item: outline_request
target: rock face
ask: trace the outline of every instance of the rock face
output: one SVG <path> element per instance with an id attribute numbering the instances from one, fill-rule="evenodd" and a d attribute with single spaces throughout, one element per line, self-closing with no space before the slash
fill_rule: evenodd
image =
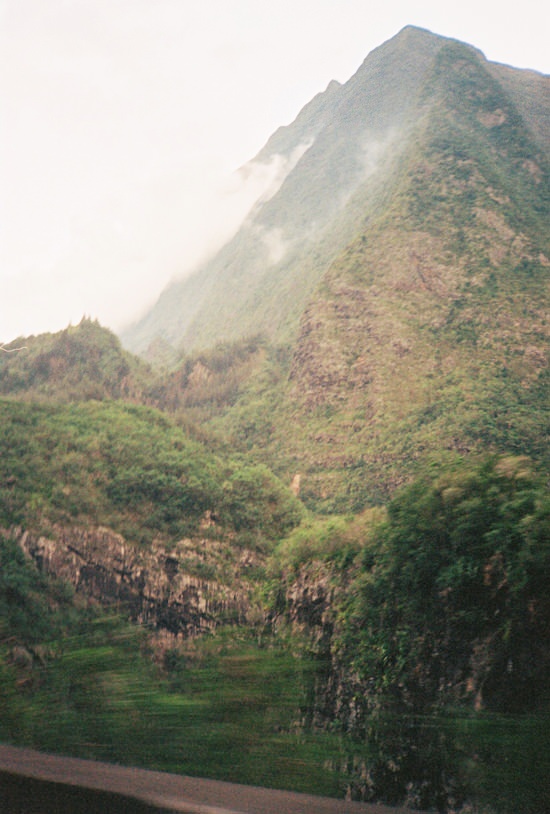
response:
<path id="1" fill-rule="evenodd" d="M 342 663 L 334 644 L 337 627 L 335 593 L 342 590 L 330 566 L 318 561 L 309 562 L 294 576 L 284 575 L 280 584 L 281 607 L 265 620 L 264 610 L 254 598 L 254 580 L 247 578 L 247 573 L 263 565 L 258 553 L 248 549 L 236 548 L 212 539 L 185 539 L 168 548 L 157 543 L 147 549 L 137 548 L 109 528 L 53 525 L 46 534 L 16 528 L 11 531 L 24 553 L 45 573 L 72 585 L 76 592 L 105 607 L 112 607 L 153 632 L 157 648 L 161 650 L 178 642 L 210 632 L 225 624 L 249 624 L 261 620 L 274 626 L 289 625 L 317 665 L 310 715 L 312 724 L 323 727 L 331 720 L 338 720 L 351 732 L 358 727 L 363 710 L 356 700 L 364 694 L 359 682 Z"/>
<path id="2" fill-rule="evenodd" d="M 356 733 L 360 730 L 365 714 L 365 688 L 338 651 L 338 623 L 337 598 L 343 587 L 329 564 L 313 560 L 300 568 L 296 574 L 287 574 L 282 577 L 280 613 L 272 621 L 275 627 L 289 625 L 297 639 L 303 642 L 303 646 L 316 665 L 313 690 L 311 694 L 308 725 L 323 728 L 336 720 L 347 732 Z"/>
<path id="3" fill-rule="evenodd" d="M 130 618 L 158 632 L 177 637 L 195 636 L 224 624 L 246 622 L 252 612 L 253 583 L 245 579 L 246 571 L 258 565 L 258 554 L 244 549 L 232 549 L 226 544 L 208 539 L 180 541 L 170 548 L 154 544 L 150 549 L 141 550 L 130 544 L 120 535 L 107 528 L 55 525 L 46 536 L 30 531 L 17 530 L 15 535 L 23 551 L 46 573 L 71 584 L 79 592 L 106 605 L 112 605 L 127 613 Z"/>

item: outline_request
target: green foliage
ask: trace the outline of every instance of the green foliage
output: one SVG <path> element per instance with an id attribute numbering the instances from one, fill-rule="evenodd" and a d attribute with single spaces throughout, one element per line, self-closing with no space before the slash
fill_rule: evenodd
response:
<path id="1" fill-rule="evenodd" d="M 356 666 L 363 674 L 379 676 L 383 686 L 393 686 L 406 704 L 417 710 L 434 703 L 440 686 L 461 687 L 465 698 L 469 676 L 487 707 L 505 710 L 528 710 L 544 685 L 549 643 L 545 637 L 545 620 L 548 609 L 544 586 L 550 563 L 548 530 L 550 503 L 542 480 L 533 473 L 527 460 L 515 458 L 492 458 L 477 466 L 461 467 L 434 480 L 419 480 L 396 496 L 389 505 L 387 523 L 379 530 L 375 553 L 366 550 L 364 567 L 348 597 L 344 615 Z M 479 666 L 480 674 L 473 680 L 469 660 L 476 647 L 486 648 L 485 663 Z"/>
<path id="2" fill-rule="evenodd" d="M 204 640 L 167 656 L 171 692 L 181 693 L 189 702 L 189 714 L 186 724 L 186 739 L 194 748 L 179 758 L 178 771 L 221 776 L 230 780 L 258 785 L 288 787 L 289 782 L 297 790 L 336 795 L 339 788 L 338 772 L 324 769 L 323 762 L 339 754 L 338 739 L 325 739 L 303 732 L 301 718 L 310 666 L 304 659 L 291 654 L 282 642 L 268 638 L 260 645 L 245 632 L 236 635 L 232 630 L 229 635 L 220 634 L 211 640 Z"/>
<path id="3" fill-rule="evenodd" d="M 531 758 L 548 747 L 548 672 L 550 668 L 549 606 L 550 542 L 550 499 L 544 478 L 525 457 L 488 456 L 430 468 L 414 482 L 396 493 L 385 511 L 369 512 L 358 518 L 309 521 L 295 530 L 275 550 L 268 573 L 275 579 L 267 595 L 274 616 L 311 621 L 309 649 L 317 665 L 317 714 L 332 731 L 342 728 L 342 776 L 354 797 L 449 810 L 469 801 L 489 810 L 534 813 L 546 793 L 547 760 Z M 315 613 L 314 597 L 331 596 L 330 605 Z"/>
<path id="4" fill-rule="evenodd" d="M 212 349 L 183 357 L 173 372 L 159 376 L 151 385 L 148 396 L 152 402 L 161 409 L 191 416 L 195 422 L 203 422 L 212 419 L 235 403 L 247 380 L 261 363 L 265 353 L 266 343 L 259 335 L 231 343 L 218 343 Z"/>
<path id="5" fill-rule="evenodd" d="M 16 353 L 0 355 L 0 394 L 45 400 L 54 398 L 58 401 L 64 401 L 142 396 L 151 376 L 148 366 L 134 356 L 123 350 L 117 337 L 94 321 L 83 319 L 78 326 L 70 327 L 56 334 L 47 334 L 25 338 L 23 349 Z"/>
<path id="6" fill-rule="evenodd" d="M 496 202 L 490 193 L 497 188 L 506 195 L 499 201 L 501 210 L 513 228 L 537 235 L 545 241 L 545 224 L 548 218 L 548 199 L 543 190 L 545 182 L 539 183 L 534 179 L 529 162 L 534 160 L 543 176 L 547 178 L 548 168 L 545 158 L 532 139 L 530 132 L 509 95 L 487 67 L 481 63 L 476 53 L 460 44 L 449 44 L 441 49 L 435 62 L 433 73 L 424 90 L 425 98 L 439 106 L 441 116 L 431 124 L 431 149 L 443 158 L 443 165 L 447 163 L 453 178 L 462 180 L 461 195 L 457 185 L 454 200 L 464 225 L 472 225 L 475 219 L 475 206 Z M 427 207 L 423 217 L 433 217 L 436 213 L 435 207 Z M 431 183 L 431 190 L 438 190 L 437 184 Z"/>
<path id="7" fill-rule="evenodd" d="M 0 735 L 6 739 L 44 749 L 244 782 L 338 795 L 346 785 L 354 796 L 430 806 L 476 799 L 501 811 L 535 812 L 548 767 L 539 758 L 529 769 L 527 756 L 546 746 L 547 731 L 540 724 L 547 700 L 544 695 L 550 647 L 547 640 L 550 507 L 545 487 L 527 459 L 500 457 L 432 473 L 398 493 L 385 511 L 367 512 L 359 517 L 309 521 L 274 550 L 272 570 L 282 587 L 312 561 L 323 561 L 334 594 L 332 660 L 353 677 L 353 726 L 345 716 L 347 692 L 344 684 L 338 712 L 325 730 L 309 730 L 306 721 L 321 722 L 315 696 L 328 676 L 312 649 L 294 634 L 259 638 L 234 630 L 167 653 L 163 673 L 148 660 L 143 635 L 122 621 L 73 602 L 71 594 L 40 575 L 11 541 L 2 538 L 0 552 Z M 258 490 L 271 494 L 273 480 L 264 470 L 250 467 L 234 474 L 234 524 L 249 522 L 245 501 Z M 470 711 L 478 691 L 491 716 Z M 508 770 L 517 761 L 525 775 L 512 777 Z M 447 709 L 460 701 L 463 709 Z M 527 780 L 531 791 L 520 791 Z"/>
<path id="8" fill-rule="evenodd" d="M 302 505 L 286 487 L 263 465 L 240 467 L 223 485 L 223 507 L 236 531 L 244 534 L 244 539 L 259 540 L 263 538 L 273 541 L 282 537 L 301 521 L 304 513 Z"/>
<path id="9" fill-rule="evenodd" d="M 545 791 L 548 772 L 550 505 L 543 472 L 548 471 L 547 263 L 548 167 L 506 90 L 472 49 L 447 42 L 413 95 L 420 100 L 407 132 L 399 118 L 399 146 L 351 197 L 315 244 L 289 238 L 306 214 L 309 179 L 324 193 L 348 171 L 359 174 L 349 144 L 335 164 L 309 153 L 303 190 L 288 184 L 289 198 L 268 201 L 265 224 L 290 239 L 283 262 L 267 269 L 258 233 L 245 264 L 238 235 L 199 284 L 208 295 L 208 319 L 194 321 L 200 300 L 191 295 L 173 311 L 189 326 L 189 341 L 213 335 L 235 336 L 260 323 L 271 336 L 293 337 L 302 313 L 300 339 L 288 348 L 256 336 L 177 358 L 166 346 L 150 350 L 171 369 L 157 374 L 122 349 L 116 337 L 89 319 L 58 334 L 25 339 L 26 350 L 0 357 L 0 361 L 0 526 L 51 532 L 53 524 L 109 525 L 135 543 L 216 537 L 220 547 L 206 558 L 196 545 L 179 566 L 202 579 L 226 579 L 244 544 L 260 552 L 250 569 L 278 636 L 236 630 L 168 653 L 163 671 L 152 663 L 142 633 L 72 597 L 71 591 L 40 576 L 11 541 L 0 539 L 0 737 L 43 748 L 255 783 L 351 795 L 456 810 L 466 800 L 501 811 L 534 814 L 550 806 Z M 301 502 L 282 485 L 296 476 L 302 499 L 319 514 L 306 517 Z M 208 287 L 222 270 L 231 287 L 230 297 Z M 306 603 L 316 579 L 324 580 L 314 615 Z M 257 296 L 240 296 L 251 272 Z M 316 195 L 319 212 L 334 200 Z M 301 632 L 282 623 L 286 612 Z M 390 499 L 387 509 L 363 510 Z"/>
<path id="10" fill-rule="evenodd" d="M 339 663 L 356 678 L 349 704 L 354 711 L 351 719 L 344 703 L 339 714 L 343 724 L 357 740 L 355 748 L 369 767 L 370 793 L 391 803 L 408 798 L 421 805 L 442 805 L 444 800 L 468 798 L 492 805 L 501 812 L 536 812 L 544 796 L 547 762 L 538 759 L 531 763 L 527 755 L 548 751 L 548 731 L 541 723 L 547 718 L 550 640 L 548 634 L 550 554 L 550 499 L 543 479 L 525 458 L 493 457 L 420 479 L 397 494 L 388 506 L 387 519 L 376 526 L 341 580 L 345 586 L 337 602 L 337 633 L 331 645 Z M 358 777 L 353 782 L 359 795 L 368 793 Z"/>
<path id="11" fill-rule="evenodd" d="M 448 727 L 456 743 L 458 762 L 473 796 L 492 810 L 504 814 L 539 814 L 550 809 L 550 789 L 548 783 L 550 768 L 550 713 L 547 707 L 534 714 L 515 716 L 500 714 L 485 714 L 474 716 L 458 716 L 448 720 Z"/>
<path id="12" fill-rule="evenodd" d="M 213 455 L 201 444 L 192 440 L 169 419 L 156 410 L 112 402 L 91 402 L 63 406 L 41 405 L 5 401 L 0 403 L 0 520 L 5 525 L 22 524 L 28 527 L 46 522 L 97 522 L 108 525 L 137 542 L 159 536 L 174 539 L 197 531 L 202 517 L 208 512 L 222 520 L 226 529 L 252 537 L 259 543 L 282 536 L 301 519 L 301 506 L 294 496 L 264 467 L 242 467 Z"/>
<path id="13" fill-rule="evenodd" d="M 65 585 L 44 578 L 29 564 L 20 548 L 4 534 L 0 534 L 0 637 L 12 637 L 16 641 L 29 645 L 37 644 L 52 634 L 52 629 L 59 635 L 60 627 L 52 628 L 52 619 L 56 618 L 51 609 L 68 609 L 71 605 L 72 593 Z"/>
<path id="14" fill-rule="evenodd" d="M 385 515 L 383 509 L 371 509 L 355 517 L 331 517 L 327 518 L 315 517 L 309 518 L 293 530 L 278 546 L 274 554 L 273 560 L 279 570 L 296 572 L 306 563 L 317 560 L 334 563 L 340 570 L 351 564 L 359 552 L 368 544 L 378 524 L 382 522 Z"/>

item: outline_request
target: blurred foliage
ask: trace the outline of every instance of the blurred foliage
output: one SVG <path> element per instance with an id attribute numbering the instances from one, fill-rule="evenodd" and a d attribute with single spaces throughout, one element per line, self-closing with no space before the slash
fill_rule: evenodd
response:
<path id="1" fill-rule="evenodd" d="M 360 568 L 342 603 L 343 641 L 352 658 L 353 668 L 372 679 L 381 693 L 390 688 L 406 709 L 419 713 L 439 699 L 445 700 L 445 686 L 463 700 L 473 697 L 487 709 L 521 712 L 536 708 L 546 687 L 550 663 L 550 607 L 548 597 L 550 566 L 550 499 L 544 477 L 536 473 L 526 458 L 492 457 L 478 463 L 462 464 L 438 477 L 422 478 L 396 495 L 388 506 L 388 519 L 378 526 L 372 542 L 361 553 Z M 476 651 L 479 664 L 473 668 Z"/>
<path id="2" fill-rule="evenodd" d="M 308 523 L 294 530 L 274 551 L 272 570 L 276 577 L 270 596 L 276 615 L 303 622 L 309 596 L 311 605 L 311 654 L 318 662 L 330 701 L 324 709 L 318 701 L 317 715 L 350 737 L 346 775 L 354 797 L 449 810 L 471 801 L 499 812 L 532 812 L 545 810 L 547 795 L 550 699 L 550 499 L 545 476 L 526 457 L 486 456 L 465 462 L 457 459 L 451 467 L 435 465 L 413 483 L 397 492 L 385 511 L 367 512 L 361 516 Z M 324 609 L 313 611 L 324 595 Z M 328 646 L 322 633 L 331 630 Z"/>
<path id="3" fill-rule="evenodd" d="M 162 666 L 153 662 L 146 631 L 75 598 L 41 575 L 22 555 L 17 545 L 3 535 L 0 539 L 0 738 L 17 744 L 67 754 L 196 775 L 212 776 L 232 781 L 331 794 L 339 794 L 339 773 L 325 769 L 326 758 L 339 756 L 340 741 L 302 732 L 300 724 L 308 664 L 269 636 L 260 642 L 249 632 L 219 634 L 214 638 L 188 642 L 185 648 L 166 652 Z"/>

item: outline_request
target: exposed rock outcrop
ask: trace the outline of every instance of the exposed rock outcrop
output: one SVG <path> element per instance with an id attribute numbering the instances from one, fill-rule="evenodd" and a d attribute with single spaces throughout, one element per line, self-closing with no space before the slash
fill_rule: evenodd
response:
<path id="1" fill-rule="evenodd" d="M 366 708 L 364 701 L 366 689 L 338 651 L 338 627 L 337 594 L 343 590 L 331 566 L 320 561 L 313 560 L 299 568 L 297 573 L 283 575 L 281 586 L 280 615 L 273 620 L 274 625 L 290 625 L 295 636 L 304 642 L 304 646 L 316 665 L 313 692 L 310 699 L 311 704 L 310 711 L 311 719 L 307 723 L 324 729 L 331 721 L 337 721 L 346 731 L 355 732 L 362 726 Z"/>
<path id="2" fill-rule="evenodd" d="M 252 612 L 254 582 L 246 579 L 246 572 L 259 565 L 259 557 L 255 552 L 208 539 L 193 540 L 185 539 L 168 548 L 157 543 L 146 549 L 136 547 L 108 528 L 53 525 L 46 535 L 27 530 L 16 529 L 12 531 L 23 551 L 46 573 L 69 583 L 79 592 L 105 605 L 113 605 L 125 611 L 130 618 L 157 631 L 185 637 L 194 636 L 228 623 L 245 623 Z"/>

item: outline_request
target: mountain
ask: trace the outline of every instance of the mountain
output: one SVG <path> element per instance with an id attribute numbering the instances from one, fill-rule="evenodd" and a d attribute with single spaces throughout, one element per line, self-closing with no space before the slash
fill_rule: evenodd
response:
<path id="1" fill-rule="evenodd" d="M 266 162 L 279 155 L 291 168 L 276 194 L 256 206 L 238 233 L 208 265 L 164 292 L 158 304 L 126 340 L 144 348 L 156 331 L 176 345 L 192 349 L 261 332 L 280 350 L 269 354 L 216 424 L 289 481 L 297 477 L 304 501 L 325 511 L 357 510 L 370 503 L 383 501 L 428 461 L 490 450 L 530 456 L 549 465 L 549 237 L 550 78 L 489 62 L 473 47 L 410 26 L 369 55 L 356 74 L 344 85 L 332 84 L 306 106 L 293 124 L 276 132 L 256 160 Z M 206 365 L 205 376 L 215 380 L 217 374 Z"/>
<path id="2" fill-rule="evenodd" d="M 460 105 L 485 118 L 479 135 L 489 151 L 495 136 L 508 132 L 511 121 L 523 132 L 525 157 L 533 183 L 540 177 L 542 156 L 549 158 L 548 78 L 490 63 L 474 48 L 410 26 L 371 53 L 356 73 L 344 86 L 333 82 L 303 109 L 291 126 L 279 128 L 243 173 L 255 165 L 276 162 L 286 173 L 277 190 L 266 200 L 259 200 L 233 239 L 213 258 L 187 278 L 169 285 L 150 312 L 122 336 L 125 346 L 141 354 L 159 337 L 184 350 L 206 347 L 219 340 L 234 339 L 262 331 L 277 342 L 295 339 L 301 316 L 331 263 L 374 220 L 391 211 L 392 197 L 419 156 L 427 132 L 445 122 L 445 84 L 452 75 L 466 79 L 467 70 L 485 83 L 483 100 L 467 95 L 459 96 Z M 499 178 L 492 177 L 495 193 L 499 197 Z M 506 122 L 498 117 L 503 109 L 507 109 Z M 463 129 L 453 135 L 460 142 Z M 452 156 L 450 144 L 446 161 Z"/>
<path id="3" fill-rule="evenodd" d="M 399 168 L 386 192 L 384 208 L 372 215 L 330 265 L 305 308 L 294 344 L 285 401 L 288 411 L 281 434 L 275 433 L 273 445 L 295 430 L 292 447 L 299 463 L 318 481 L 317 494 L 333 490 L 360 505 L 367 495 L 394 488 L 419 459 L 449 451 L 465 454 L 488 448 L 548 459 L 549 402 L 548 351 L 549 268 L 549 182 L 547 157 L 513 102 L 475 52 L 453 42 L 439 51 L 418 103 L 426 109 L 399 161 Z"/>
<path id="4" fill-rule="evenodd" d="M 93 394 L 139 401 L 176 413 L 274 469 L 285 482 L 299 484 L 301 498 L 312 508 L 333 512 L 356 510 L 388 499 L 397 486 L 409 480 L 426 462 L 489 451 L 526 455 L 549 465 L 548 271 L 550 267 L 549 214 L 549 78 L 489 62 L 473 47 L 409 26 L 370 54 L 347 84 L 332 83 L 303 109 L 294 123 L 276 131 L 252 164 L 276 162 L 287 173 L 270 197 L 258 202 L 235 237 L 208 263 L 190 277 L 168 288 L 147 317 L 122 338 L 125 343 L 168 368 L 156 374 L 106 337 L 96 336 L 89 353 L 68 350 L 78 340 L 75 332 L 51 339 L 57 350 L 29 344 L 29 354 L 0 359 L 0 389 L 5 393 Z"/>

